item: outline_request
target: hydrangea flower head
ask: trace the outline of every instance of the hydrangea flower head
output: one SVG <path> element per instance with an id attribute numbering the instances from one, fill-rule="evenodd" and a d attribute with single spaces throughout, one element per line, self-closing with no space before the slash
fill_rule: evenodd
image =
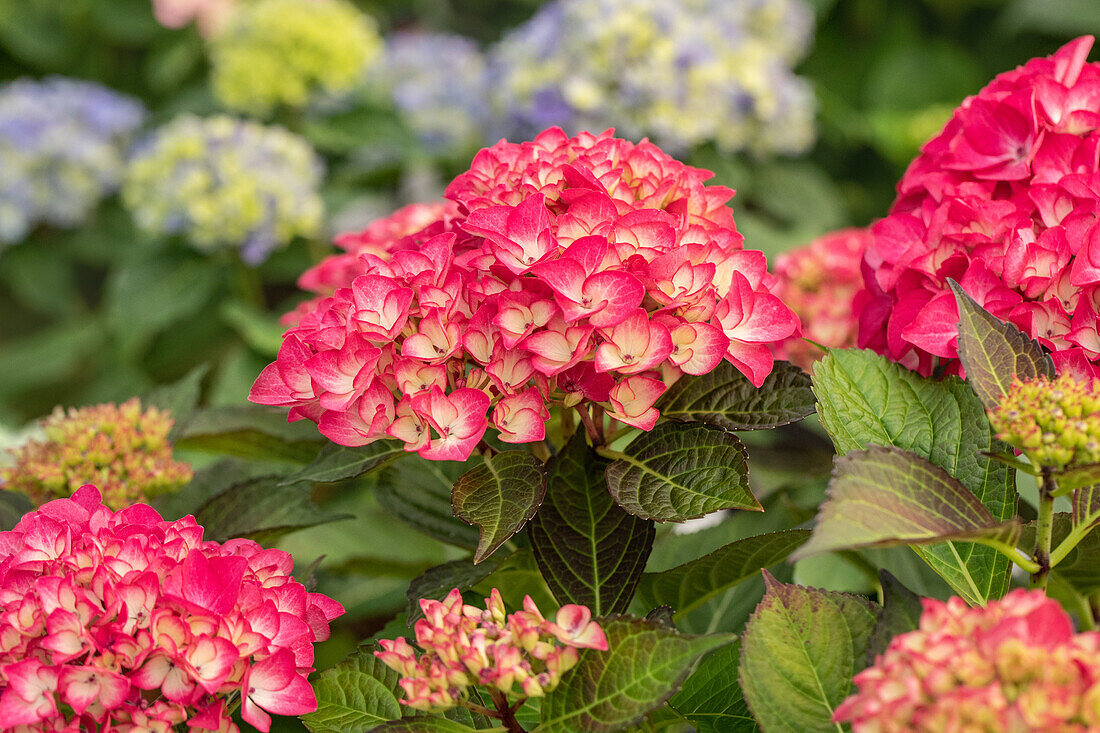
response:
<path id="1" fill-rule="evenodd" d="M 213 37 L 224 27 L 241 0 L 152 0 L 154 16 L 159 23 L 168 28 L 178 29 L 194 22 L 202 36 Z"/>
<path id="2" fill-rule="evenodd" d="M 265 117 L 279 107 L 302 108 L 320 94 L 337 95 L 351 91 L 361 80 L 369 63 L 380 53 L 381 43 L 374 21 L 345 0 L 256 0 L 240 8 L 214 42 L 212 52 L 213 87 L 216 96 L 229 109 Z"/>
<path id="3" fill-rule="evenodd" d="M 5 489 L 24 492 L 37 504 L 68 496 L 85 484 L 94 482 L 101 487 L 107 505 L 116 509 L 180 488 L 191 479 L 192 473 L 188 464 L 174 461 L 168 435 L 174 423 L 167 413 L 156 408 L 143 409 L 139 400 L 134 398 L 120 405 L 104 404 L 65 411 L 59 407 L 42 424 L 44 440 L 31 439 L 9 450 L 15 460 L 11 466 L 0 468 L 0 481 Z"/>
<path id="4" fill-rule="evenodd" d="M 242 259 L 249 264 L 261 263 L 272 251 L 298 236 L 314 236 L 320 228 L 324 208 L 318 192 L 322 175 L 322 163 L 307 142 L 280 127 L 268 126 L 223 116 L 204 118 L 184 115 L 161 127 L 137 152 L 129 167 L 123 194 L 124 201 L 141 227 L 157 234 L 182 236 L 195 248 L 206 251 L 222 248 L 239 248 Z"/>
<path id="5" fill-rule="evenodd" d="M 604 632 L 587 607 L 576 605 L 561 606 L 553 622 L 545 619 L 530 596 L 525 597 L 523 610 L 507 615 L 500 593 L 494 587 L 483 608 L 464 604 L 459 589 L 452 590 L 443 601 L 420 599 L 424 616 L 415 623 L 416 644 L 422 655 L 402 637 L 380 641 L 384 651 L 374 653 L 382 662 L 402 675 L 400 683 L 406 695 L 402 703 L 414 709 L 440 711 L 453 707 L 469 695 L 468 687 L 481 685 L 517 697 L 541 697 L 556 687 L 563 673 L 575 666 L 579 659 L 578 649 L 608 650 L 608 643 Z"/>
<path id="6" fill-rule="evenodd" d="M 803 335 L 814 342 L 830 348 L 855 347 L 858 327 L 854 303 L 863 286 L 861 268 L 862 258 L 871 238 L 869 229 L 851 228 L 827 234 L 802 247 L 783 253 L 776 259 L 775 272 L 778 281 L 775 292 L 799 317 L 803 325 Z M 802 339 L 792 339 L 777 347 L 777 355 L 808 369 L 824 352 Z"/>
<path id="7" fill-rule="evenodd" d="M 1093 632 L 1075 634 L 1071 620 L 1059 604 L 1040 591 L 1014 590 L 999 601 L 991 601 L 984 607 L 971 608 L 958 596 L 945 603 L 926 598 L 918 630 L 895 637 L 871 667 L 859 673 L 854 680 L 858 690 L 835 710 L 834 721 L 851 723 L 854 733 L 930 733 L 953 730 L 993 733 L 1096 730 L 1100 723 L 1100 634 Z"/>
<path id="8" fill-rule="evenodd" d="M 323 434 L 344 445 L 362 445 L 386 437 L 404 440 L 406 449 L 436 460 L 465 460 L 492 424 L 505 442 L 541 441 L 550 406 L 600 403 L 612 418 L 648 431 L 659 417 L 654 402 L 680 374 L 706 374 L 726 358 L 759 386 L 773 368 L 769 345 L 796 333 L 799 319 L 772 292 L 764 254 L 744 249 L 727 202 L 733 191 L 703 184 L 710 174 L 679 163 L 648 142 L 636 144 L 605 134 L 570 137 L 555 128 L 524 144 L 503 142 L 479 152 L 468 171 L 453 181 L 445 194 L 455 205 L 417 233 L 371 245 L 353 268 L 344 254 L 310 272 L 309 280 L 323 295 L 291 316 L 298 324 L 286 332 L 279 356 L 258 378 L 249 396 L 254 402 L 290 407 L 290 419 L 314 419 Z M 347 278 L 326 297 L 337 276 Z"/>
<path id="9" fill-rule="evenodd" d="M 1026 454 L 1034 465 L 1053 468 L 1100 463 L 1100 378 L 1078 379 L 1068 372 L 1051 381 L 1044 378 L 1025 381 L 1014 380 L 1000 403 L 989 413 L 991 424 L 998 433 L 997 437 Z"/>
<path id="10" fill-rule="evenodd" d="M 814 100 L 808 85 L 791 70 L 809 47 L 813 26 L 812 11 L 800 0 L 554 0 L 544 5 L 530 21 L 508 33 L 492 51 L 490 77 L 498 117 L 504 120 L 503 135 L 523 138 L 553 124 L 574 131 L 615 127 L 630 139 L 647 135 L 672 151 L 714 140 L 722 150 L 799 153 L 811 146 L 814 136 Z"/>
<path id="11" fill-rule="evenodd" d="M 860 316 L 860 343 L 927 375 L 939 364 L 957 372 L 957 310 L 946 280 L 952 278 L 993 315 L 1013 323 L 1052 351 L 1057 368 L 1093 374 L 1100 351 L 1097 315 L 1100 296 L 1100 230 L 1093 212 L 1100 203 L 1100 168 L 1096 162 L 1100 139 L 1100 64 L 1085 62 L 1094 39 L 1082 36 L 1050 57 L 1037 59 L 995 78 L 986 88 L 963 102 L 939 135 L 925 145 L 898 185 L 898 196 L 888 217 L 876 224 L 866 258 L 868 294 Z"/>
<path id="12" fill-rule="evenodd" d="M 131 139 L 144 120 L 146 112 L 140 102 L 93 83 L 58 77 L 40 81 L 16 80 L 0 86 L 0 211 L 0 243 L 20 241 L 37 224 L 42 223 L 61 228 L 70 228 L 80 224 L 104 196 L 116 190 L 122 179 L 125 156 Z"/>
<path id="13" fill-rule="evenodd" d="M 311 670 L 314 643 L 328 638 L 330 621 L 343 612 L 341 605 L 324 595 L 308 592 L 289 575 L 294 561 L 285 551 L 266 550 L 251 540 L 237 539 L 222 544 L 203 540 L 203 528 L 190 516 L 174 522 L 165 521 L 150 507 L 139 503 L 116 513 L 102 505 L 99 491 L 87 485 L 68 498 L 56 500 L 23 517 L 12 531 L 0 533 L 0 720 L 19 731 L 167 731 L 186 722 L 191 730 L 238 731 L 227 712 L 226 699 L 239 695 L 243 720 L 265 732 L 270 729 L 270 714 L 299 715 L 316 709 L 316 699 L 306 677 Z"/>
<path id="14" fill-rule="evenodd" d="M 486 139 L 490 113 L 485 58 L 475 42 L 459 35 L 436 33 L 398 32 L 387 37 L 381 61 L 371 75 L 385 90 L 406 122 L 429 150 L 444 153 L 479 146 Z"/>

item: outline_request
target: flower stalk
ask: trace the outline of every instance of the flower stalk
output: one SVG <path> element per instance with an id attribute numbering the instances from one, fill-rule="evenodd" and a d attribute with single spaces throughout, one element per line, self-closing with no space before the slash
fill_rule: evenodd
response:
<path id="1" fill-rule="evenodd" d="M 1035 548 L 1032 556 L 1039 567 L 1031 576 L 1030 585 L 1031 589 L 1045 589 L 1051 567 L 1051 551 L 1053 531 L 1054 499 L 1053 495 L 1057 490 L 1057 483 L 1050 468 L 1044 467 L 1040 476 L 1039 489 L 1039 504 Z"/>

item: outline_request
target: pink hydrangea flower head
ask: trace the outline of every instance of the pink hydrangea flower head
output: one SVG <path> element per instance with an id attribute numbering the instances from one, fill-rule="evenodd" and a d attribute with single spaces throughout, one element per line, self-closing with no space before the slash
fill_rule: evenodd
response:
<path id="1" fill-rule="evenodd" d="M 203 541 L 203 528 L 190 516 L 174 522 L 164 521 L 149 505 L 137 504 L 116 512 L 103 505 L 99 491 L 90 484 L 23 517 L 12 531 L 0 532 L 0 721 L 27 733 L 63 730 L 106 731 L 169 731 L 186 722 L 191 729 L 236 732 L 225 700 L 240 695 L 244 720 L 264 732 L 270 730 L 270 714 L 299 715 L 316 709 L 316 701 L 306 676 L 311 670 L 314 643 L 328 638 L 330 622 L 344 611 L 339 603 L 321 594 L 309 592 L 289 575 L 294 562 L 286 552 L 263 548 L 251 540 Z"/>
<path id="2" fill-rule="evenodd" d="M 770 346 L 799 332 L 798 317 L 776 296 L 763 254 L 744 249 L 728 205 L 732 190 L 704 184 L 711 174 L 676 161 L 648 142 L 632 143 L 607 132 L 569 137 L 554 127 L 527 143 L 501 142 L 480 152 L 447 189 L 448 204 L 411 206 L 357 234 L 337 239 L 346 250 L 304 274 L 300 284 L 318 296 L 289 315 L 280 357 L 255 381 L 250 400 L 290 408 L 290 418 L 315 420 L 324 434 L 343 445 L 361 445 L 387 436 L 405 441 L 405 449 L 431 459 L 464 460 L 492 426 L 506 443 L 541 441 L 552 407 L 596 403 L 612 418 L 648 431 L 660 416 L 654 404 L 669 384 L 684 374 L 705 374 L 727 359 L 759 386 L 773 368 Z"/>
<path id="3" fill-rule="evenodd" d="M 853 348 L 857 343 L 858 321 L 855 311 L 855 300 L 864 287 L 861 266 L 864 254 L 872 238 L 868 228 L 850 228 L 823 235 L 807 245 L 781 254 L 775 261 L 775 272 L 778 282 L 774 292 L 798 315 L 803 327 L 802 335 L 811 341 L 829 348 Z M 776 356 L 793 362 L 806 370 L 824 354 L 821 350 L 804 340 L 794 338 L 783 342 L 775 347 Z"/>
<path id="4" fill-rule="evenodd" d="M 1087 35 L 1069 43 L 1051 57 L 1037 59 L 997 77 L 978 94 L 965 100 L 939 135 L 927 143 L 898 184 L 898 196 L 889 215 L 873 226 L 873 238 L 865 257 L 866 292 L 860 296 L 859 343 L 928 375 L 940 364 L 952 372 L 962 371 L 957 360 L 957 307 L 945 281 L 951 277 L 992 314 L 1015 324 L 1052 352 L 1056 363 L 1095 374 L 1100 348 L 1097 314 L 1100 301 L 1100 229 L 1094 212 L 1100 202 L 1100 64 L 1085 61 L 1094 39 Z"/>
<path id="5" fill-rule="evenodd" d="M 608 650 L 606 635 L 585 606 L 565 605 L 558 612 L 554 622 L 547 621 L 529 596 L 525 598 L 523 610 L 508 615 L 498 590 L 494 588 L 485 600 L 485 608 L 464 604 L 459 589 L 452 590 L 443 601 L 421 599 L 420 605 L 424 615 L 415 625 L 415 648 L 404 637 L 381 641 L 382 651 L 374 653 L 382 662 L 402 675 L 400 684 L 406 694 L 403 704 L 418 710 L 442 711 L 454 706 L 469 695 L 468 688 L 480 686 L 512 696 L 541 697 L 556 687 L 562 675 L 579 661 L 578 649 Z"/>
<path id="6" fill-rule="evenodd" d="M 190 465 L 174 460 L 168 435 L 174 423 L 167 412 L 152 407 L 144 409 L 136 397 L 120 405 L 104 404 L 65 411 L 59 407 L 42 424 L 44 440 L 31 440 L 10 450 L 14 460 L 12 467 L 0 468 L 0 482 L 5 489 L 23 491 L 37 504 L 70 495 L 86 483 L 95 483 L 100 487 L 107 505 L 117 509 L 180 488 L 192 478 Z"/>
<path id="7" fill-rule="evenodd" d="M 1087 731 L 1100 727 L 1100 634 L 1093 632 L 1074 633 L 1072 621 L 1059 604 L 1041 592 L 1016 589 L 999 601 L 990 601 L 985 607 L 971 608 L 957 596 L 945 603 L 926 598 L 918 630 L 895 637 L 873 665 L 855 676 L 856 691 L 835 710 L 834 721 L 851 723 L 854 733 L 930 733 L 948 730 L 1000 733 L 1004 731 Z"/>

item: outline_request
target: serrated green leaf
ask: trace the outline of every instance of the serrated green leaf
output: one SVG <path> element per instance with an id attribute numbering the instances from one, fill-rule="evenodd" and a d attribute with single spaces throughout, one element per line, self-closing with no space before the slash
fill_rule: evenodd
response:
<path id="1" fill-rule="evenodd" d="M 715 634 L 700 636 L 685 635 L 635 619 L 617 618 L 602 623 L 610 646 L 608 651 L 584 650 L 577 666 L 563 676 L 558 688 L 542 702 L 541 722 L 535 733 L 608 733 L 621 730 L 642 720 L 646 714 L 660 706 L 678 690 L 698 659 L 704 654 L 735 639 L 733 634 Z"/>
<path id="2" fill-rule="evenodd" d="M 286 479 L 287 484 L 301 481 L 322 482 L 334 482 L 357 477 L 381 468 L 405 455 L 401 442 L 385 440 L 375 442 L 365 446 L 351 447 L 330 443 L 323 447 L 312 462 Z"/>
<path id="3" fill-rule="evenodd" d="M 639 585 L 638 598 L 647 606 L 666 604 L 674 609 L 677 617 L 682 617 L 738 584 L 758 575 L 760 571 L 783 561 L 810 537 L 810 531 L 798 529 L 769 533 L 745 538 L 726 545 L 704 556 L 660 573 L 644 573 Z"/>
<path id="4" fill-rule="evenodd" d="M 547 491 L 543 505 L 528 527 L 528 535 L 538 566 L 555 597 L 561 604 L 572 603 L 588 606 L 597 618 L 626 610 L 650 553 L 655 535 L 653 523 L 627 513 L 614 502 L 607 490 L 603 472 L 607 463 L 588 447 L 583 431 L 577 431 L 567 445 L 547 463 Z"/>
<path id="5" fill-rule="evenodd" d="M 453 484 L 465 470 L 465 464 L 460 462 L 427 461 L 413 455 L 389 465 L 380 477 L 374 493 L 379 503 L 388 513 L 436 539 L 466 549 L 475 549 L 478 542 L 478 530 L 453 517 L 451 498 Z"/>
<path id="6" fill-rule="evenodd" d="M 455 515 L 469 524 L 478 526 L 480 531 L 478 544 L 473 561 L 477 564 L 488 557 L 523 526 L 536 512 L 546 492 L 546 475 L 544 465 L 530 453 L 520 450 L 512 450 L 485 457 L 483 464 L 465 473 L 456 481 L 452 493 L 452 507 Z"/>
<path id="7" fill-rule="evenodd" d="M 322 672 L 314 678 L 313 684 L 318 706 L 316 711 L 302 716 L 301 720 L 312 733 L 365 733 L 386 722 L 401 716 L 402 712 L 398 699 L 404 696 L 398 685 L 400 675 L 377 659 L 373 652 L 382 649 L 376 642 L 367 642 L 336 666 Z"/>
<path id="8" fill-rule="evenodd" d="M 372 729 L 370 733 L 467 733 L 476 729 L 441 716 L 419 715 L 413 717 L 390 721 Z M 504 733 L 505 729 L 501 727 L 487 729 L 482 733 L 492 733 L 497 732 Z"/>
<path id="9" fill-rule="evenodd" d="M 285 532 L 348 518 L 347 514 L 332 514 L 321 509 L 311 501 L 309 484 L 284 485 L 279 476 L 269 476 L 251 480 L 234 486 L 212 498 L 195 513 L 196 521 L 206 529 L 206 538 L 222 541 L 229 538 L 262 535 L 269 538 Z"/>
<path id="10" fill-rule="evenodd" d="M 743 636 L 739 680 L 746 700 L 761 728 L 771 733 L 810 733 L 842 730 L 832 719 L 834 709 L 849 695 L 853 674 L 863 667 L 868 642 L 876 620 L 873 605 L 861 597 L 780 583 L 765 573 L 767 592 L 748 623 Z"/>
<path id="11" fill-rule="evenodd" d="M 680 522 L 724 509 L 763 510 L 749 489 L 746 448 L 735 435 L 723 429 L 700 424 L 664 423 L 634 439 L 606 470 L 608 488 L 616 503 L 632 514 L 648 519 Z"/>
<path id="12" fill-rule="evenodd" d="M 987 409 L 995 408 L 1015 378 L 1024 381 L 1042 376 L 1053 379 L 1055 375 L 1054 365 L 1050 356 L 1038 342 L 1024 334 L 1013 324 L 1000 320 L 981 306 L 953 280 L 948 277 L 948 283 L 954 293 L 960 319 L 958 326 L 958 353 L 970 384 Z"/>
<path id="13" fill-rule="evenodd" d="M 917 629 L 923 610 L 920 597 L 907 588 L 889 572 L 880 569 L 879 576 L 883 592 L 883 606 L 869 640 L 865 664 L 870 665 L 878 655 L 884 652 L 894 637 Z"/>
<path id="14" fill-rule="evenodd" d="M 20 492 L 4 490 L 0 490 L 0 531 L 6 531 L 12 529 L 25 514 L 33 510 L 34 506 L 26 495 Z"/>
<path id="15" fill-rule="evenodd" d="M 947 471 L 977 497 L 998 521 L 1007 521 L 1016 515 L 1015 471 L 982 453 L 1004 453 L 1011 448 L 994 438 L 983 406 L 968 385 L 953 376 L 941 381 L 929 380 L 868 350 L 831 350 L 813 369 L 813 380 L 820 418 L 840 454 L 874 445 L 893 446 L 914 452 Z M 992 548 L 969 542 L 955 541 L 913 549 L 958 593 L 975 603 L 1002 596 L 1009 588 L 1010 561 Z M 976 598 L 971 588 L 976 586 L 981 590 Z"/>
<path id="16" fill-rule="evenodd" d="M 706 423 L 731 430 L 769 429 L 801 420 L 815 411 L 815 401 L 809 376 L 799 368 L 787 362 L 776 362 L 774 369 L 758 389 L 731 363 L 724 361 L 710 373 L 699 376 L 685 376 L 672 385 L 656 404 L 662 416 L 675 420 Z"/>
<path id="17" fill-rule="evenodd" d="M 180 434 L 197 407 L 201 392 L 202 383 L 210 369 L 207 363 L 193 369 L 174 383 L 158 386 L 147 392 L 141 399 L 144 407 L 156 407 L 169 413 L 174 423 L 168 439 L 173 440 Z"/>
<path id="18" fill-rule="evenodd" d="M 476 564 L 467 559 L 454 560 L 428 569 L 411 581 L 406 593 L 407 605 L 406 617 L 408 626 L 412 626 L 423 615 L 419 603 L 421 599 L 441 600 L 454 588 L 464 591 L 478 584 L 495 571 L 500 563 L 495 557 L 487 561 Z"/>
<path id="19" fill-rule="evenodd" d="M 984 505 L 958 481 L 941 468 L 914 453 L 891 447 L 872 446 L 864 451 L 852 451 L 836 458 L 833 476 L 810 540 L 791 555 L 794 560 L 830 551 L 908 544 L 930 544 L 948 540 L 981 537 L 997 538 L 1012 546 L 1020 532 L 1016 521 L 998 522 Z M 980 596 L 980 589 L 972 586 L 971 593 Z"/>
<path id="20" fill-rule="evenodd" d="M 713 651 L 703 658 L 695 672 L 690 675 L 679 692 L 670 699 L 669 704 L 695 726 L 697 733 L 755 733 L 759 728 L 746 703 L 737 676 L 741 645 L 739 641 Z"/>

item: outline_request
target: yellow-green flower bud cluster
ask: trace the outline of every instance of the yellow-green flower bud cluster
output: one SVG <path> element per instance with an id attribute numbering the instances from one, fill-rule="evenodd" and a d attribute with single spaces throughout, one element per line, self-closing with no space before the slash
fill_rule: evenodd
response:
<path id="1" fill-rule="evenodd" d="M 1042 378 L 1025 381 L 1014 381 L 997 407 L 990 412 L 990 420 L 998 437 L 1024 453 L 1034 465 L 1051 468 L 1100 463 L 1100 379 L 1080 381 L 1066 373 L 1053 380 Z"/>
<path id="2" fill-rule="evenodd" d="M 227 108 L 265 117 L 279 107 L 302 108 L 318 94 L 341 94 L 351 91 L 362 79 L 370 63 L 381 53 L 382 44 L 375 23 L 346 0 L 259 0 L 241 8 L 224 31 L 215 38 L 212 49 L 213 87 L 217 97 Z"/>
<path id="3" fill-rule="evenodd" d="M 322 224 L 323 204 L 318 192 L 322 175 L 322 162 L 306 141 L 281 128 L 220 116 L 205 118 L 182 116 L 162 127 L 131 161 L 122 196 L 139 226 L 153 233 L 182 236 L 197 249 L 208 251 L 225 247 L 239 247 L 243 261 L 253 265 L 263 261 L 273 250 L 298 236 L 316 236 Z"/>
<path id="4" fill-rule="evenodd" d="M 143 409 L 139 400 L 134 398 L 120 405 L 104 404 L 65 411 L 59 407 L 42 424 L 44 440 L 31 440 L 10 450 L 15 464 L 0 469 L 0 480 L 4 489 L 24 492 L 37 504 L 69 496 L 84 484 L 95 484 L 103 494 L 104 504 L 117 510 L 160 494 L 176 490 L 188 482 L 192 475 L 189 464 L 174 461 L 168 436 L 174 422 L 169 414 L 156 408 Z"/>

